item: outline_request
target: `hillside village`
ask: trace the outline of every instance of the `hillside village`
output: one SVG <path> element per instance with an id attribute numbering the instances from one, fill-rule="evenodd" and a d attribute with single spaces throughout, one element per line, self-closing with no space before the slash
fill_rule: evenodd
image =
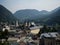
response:
<path id="1" fill-rule="evenodd" d="M 17 20 L 16 23 L 14 25 L 6 23 L 1 23 L 0 26 L 0 41 L 2 45 L 4 42 L 8 42 L 8 44 L 13 45 L 16 43 L 18 45 L 20 43 L 26 43 L 28 45 L 28 44 L 31 45 L 54 45 L 52 44 L 56 45 L 60 45 L 60 31 L 59 33 L 60 29 L 60 26 L 56 24 L 56 26 L 51 25 L 53 26 L 42 25 L 38 25 L 33 22 L 27 22 L 23 24 L 19 24 L 19 22 Z"/>
<path id="2" fill-rule="evenodd" d="M 60 45 L 60 0 L 0 0 L 0 45 Z"/>

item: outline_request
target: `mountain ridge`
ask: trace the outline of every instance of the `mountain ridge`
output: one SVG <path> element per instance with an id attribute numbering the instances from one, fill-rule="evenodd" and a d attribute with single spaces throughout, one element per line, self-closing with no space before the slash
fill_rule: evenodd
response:
<path id="1" fill-rule="evenodd" d="M 6 8 L 4 6 L 0 5 L 0 22 L 13 22 L 15 19 L 16 21 L 16 19 L 12 13 Z"/>
<path id="2" fill-rule="evenodd" d="M 52 24 L 56 24 L 56 23 L 60 24 L 60 19 L 59 21 L 60 17 L 60 7 L 57 8 L 51 11 L 47 11 L 45 10 L 39 11 L 35 9 L 29 9 L 19 10 L 14 13 L 14 14 L 9 11 L 8 9 L 1 5 L 0 6 L 0 22 L 11 22 L 16 21 L 16 18 L 20 20 L 20 22 L 29 21 L 33 21 L 37 23 Z"/>
<path id="3" fill-rule="evenodd" d="M 34 9 L 24 9 L 24 10 L 19 10 L 17 12 L 14 13 L 14 16 L 16 16 L 21 21 L 23 20 L 23 21 L 26 21 L 26 20 L 29 21 L 30 20 L 30 21 L 39 22 L 40 23 L 41 22 L 47 23 L 48 22 L 49 24 L 50 20 L 54 19 L 55 15 L 57 15 L 57 13 L 58 13 L 58 15 L 60 15 L 60 7 L 57 8 L 51 11 L 46 11 L 46 10 L 39 11 Z M 56 20 L 56 17 L 55 20 Z M 52 20 L 51 23 L 52 23 Z M 51 19 L 51 18 L 53 18 Z M 58 12 L 59 12 L 59 13 Z M 59 17 L 60 17 L 60 16 Z M 55 22 L 56 22 L 56 21 Z"/>

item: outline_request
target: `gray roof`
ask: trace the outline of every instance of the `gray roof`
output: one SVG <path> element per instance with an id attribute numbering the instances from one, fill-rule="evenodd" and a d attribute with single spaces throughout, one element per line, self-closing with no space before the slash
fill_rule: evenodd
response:
<path id="1" fill-rule="evenodd" d="M 44 27 L 42 26 L 33 26 L 35 27 L 30 27 L 30 29 L 39 29 Z"/>
<path id="2" fill-rule="evenodd" d="M 56 38 L 58 35 L 58 33 L 56 32 L 51 32 L 47 33 L 42 33 L 40 37 L 40 39 L 44 37 L 52 37 Z"/>

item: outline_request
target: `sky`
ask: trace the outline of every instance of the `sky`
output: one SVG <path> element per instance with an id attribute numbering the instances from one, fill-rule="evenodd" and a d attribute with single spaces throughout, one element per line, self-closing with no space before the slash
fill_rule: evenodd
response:
<path id="1" fill-rule="evenodd" d="M 7 8 L 9 10 L 13 13 L 14 13 L 19 10 L 26 9 L 35 9 L 41 11 L 41 10 L 45 10 L 50 11 L 58 7 L 60 7 L 60 0 L 0 0 L 0 4 Z"/>

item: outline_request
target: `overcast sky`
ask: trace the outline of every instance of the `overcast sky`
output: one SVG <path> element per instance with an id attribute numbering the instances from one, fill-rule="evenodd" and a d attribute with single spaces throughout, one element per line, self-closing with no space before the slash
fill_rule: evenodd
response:
<path id="1" fill-rule="evenodd" d="M 35 9 L 40 10 L 38 11 L 45 10 L 50 11 L 58 7 L 60 7 L 60 0 L 0 0 L 0 4 L 1 4 L 11 11 L 13 13 L 17 11 L 17 10 L 26 9 Z"/>

